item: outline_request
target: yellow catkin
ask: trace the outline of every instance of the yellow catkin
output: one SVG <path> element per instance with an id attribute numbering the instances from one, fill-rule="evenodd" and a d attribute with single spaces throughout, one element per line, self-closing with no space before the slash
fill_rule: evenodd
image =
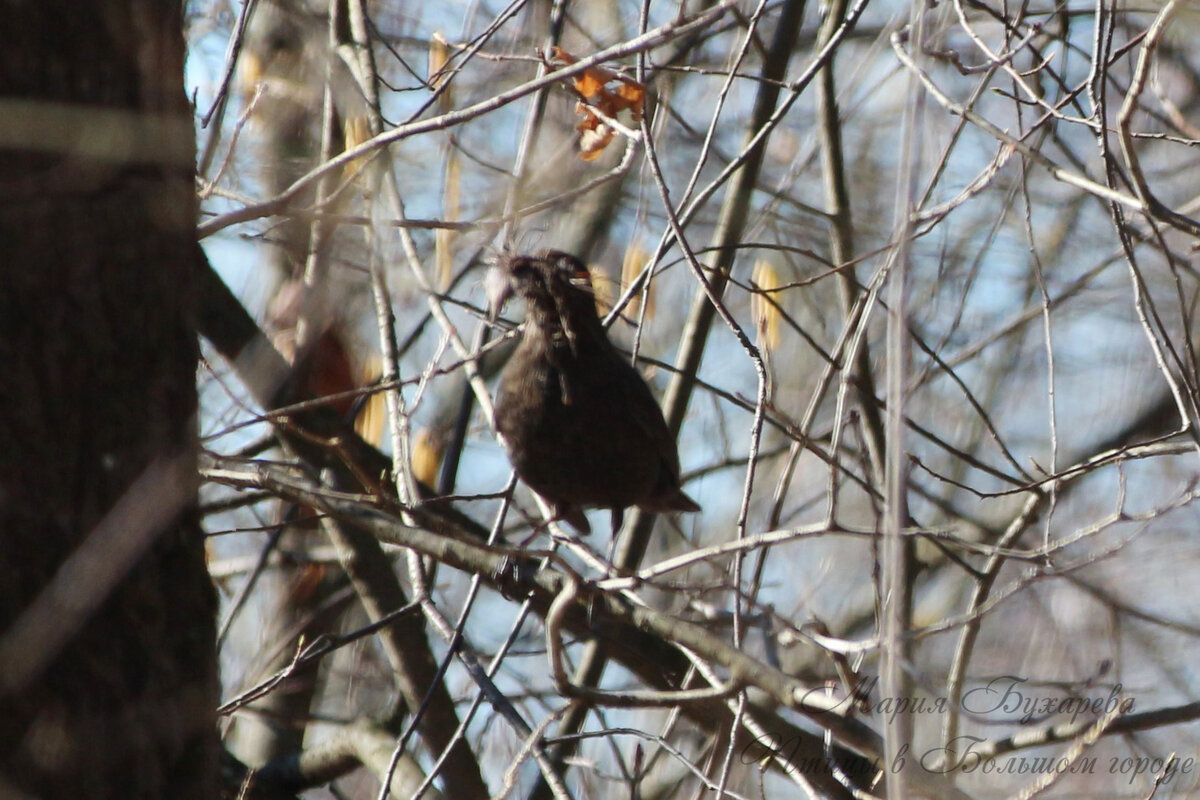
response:
<path id="1" fill-rule="evenodd" d="M 414 478 L 424 484 L 431 487 L 436 485 L 442 457 L 442 447 L 437 438 L 426 428 L 419 428 L 413 436 L 411 444 L 411 465 Z"/>
<path id="2" fill-rule="evenodd" d="M 639 239 L 633 239 L 625 252 L 623 260 L 620 286 L 622 294 L 631 286 L 648 262 L 650 254 L 642 248 Z M 643 294 L 639 292 L 626 308 L 626 313 L 631 316 L 639 313 Z M 653 317 L 655 306 L 655 297 L 653 283 L 651 286 L 647 301 L 645 317 L 649 319 Z"/>
<path id="3" fill-rule="evenodd" d="M 458 150 L 450 149 L 447 156 L 444 179 L 443 202 L 443 218 L 448 221 L 454 221 L 459 218 L 460 208 L 461 165 Z M 453 245 L 455 238 L 455 231 L 446 228 L 435 231 L 435 271 L 437 288 L 443 290 L 449 286 L 453 269 Z"/>
<path id="4" fill-rule="evenodd" d="M 753 284 L 761 291 L 751 294 L 751 315 L 755 326 L 758 345 L 769 352 L 778 348 L 780 336 L 780 313 L 777 305 L 781 295 L 770 290 L 778 289 L 781 285 L 778 273 L 772 264 L 765 260 L 758 260 L 755 264 L 752 275 Z"/>
<path id="5" fill-rule="evenodd" d="M 387 415 L 385 392 L 375 391 L 366 399 L 354 421 L 355 431 L 367 442 L 377 447 L 381 444 Z M 376 383 L 382 373 L 382 364 L 379 356 L 375 354 L 365 360 L 359 370 L 359 386 L 365 386 Z"/>

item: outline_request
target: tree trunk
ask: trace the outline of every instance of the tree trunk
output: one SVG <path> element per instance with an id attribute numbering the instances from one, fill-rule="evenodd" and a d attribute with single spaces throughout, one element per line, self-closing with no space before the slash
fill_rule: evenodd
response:
<path id="1" fill-rule="evenodd" d="M 192 182 L 194 149 L 190 110 L 183 92 L 182 5 L 149 1 L 57 2 L 7 3 L 0 32 L 0 511 L 0 796 L 22 792 L 46 798 L 215 797 L 217 783 L 215 597 L 205 569 L 202 537 L 195 515 L 196 342 L 192 320 L 195 202 Z"/>

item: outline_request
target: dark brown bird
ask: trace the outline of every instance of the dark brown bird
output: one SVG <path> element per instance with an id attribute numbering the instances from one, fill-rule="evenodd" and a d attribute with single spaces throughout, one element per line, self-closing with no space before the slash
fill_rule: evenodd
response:
<path id="1" fill-rule="evenodd" d="M 612 509 L 614 535 L 620 526 L 625 508 L 635 505 L 649 512 L 699 511 L 701 507 L 681 490 L 678 452 L 658 404 L 640 375 L 610 342 L 598 316 L 589 274 L 583 262 L 565 252 L 545 251 L 536 255 L 503 255 L 488 277 L 490 306 L 496 313 L 511 294 L 526 300 L 526 321 L 520 343 L 504 370 L 495 407 L 496 425 L 519 477 L 553 507 L 556 519 L 564 519 L 583 532 L 591 532 L 583 510 L 584 506 Z"/>

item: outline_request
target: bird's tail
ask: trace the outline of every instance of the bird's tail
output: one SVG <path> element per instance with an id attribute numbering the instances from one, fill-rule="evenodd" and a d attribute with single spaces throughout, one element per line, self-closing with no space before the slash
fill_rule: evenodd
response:
<path id="1" fill-rule="evenodd" d="M 700 505 L 680 489 L 676 489 L 673 493 L 655 498 L 653 501 L 639 504 L 644 510 L 656 513 L 679 512 L 698 512 L 702 510 Z"/>

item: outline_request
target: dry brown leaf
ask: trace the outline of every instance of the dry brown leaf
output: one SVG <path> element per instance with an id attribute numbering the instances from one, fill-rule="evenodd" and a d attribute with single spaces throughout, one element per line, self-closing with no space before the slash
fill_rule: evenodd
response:
<path id="1" fill-rule="evenodd" d="M 604 90 L 604 85 L 608 79 L 598 68 L 593 68 L 586 71 L 574 79 L 574 85 L 577 91 L 585 98 L 591 99 Z"/>
<path id="2" fill-rule="evenodd" d="M 581 133 L 579 145 L 581 159 L 585 161 L 592 161 L 597 159 L 614 137 L 615 131 L 585 110 L 580 110 L 586 119 L 577 124 L 576 129 Z M 578 108 L 583 109 L 583 103 Z"/>
<path id="3" fill-rule="evenodd" d="M 580 134 L 580 158 L 586 161 L 596 160 L 615 135 L 615 130 L 602 119 L 600 114 L 616 121 L 622 113 L 628 112 L 633 127 L 641 122 L 644 112 L 646 88 L 643 84 L 619 74 L 600 67 L 591 67 L 572 79 L 573 88 L 582 98 L 574 110 L 582 118 L 576 127 Z M 579 59 L 561 48 L 555 47 L 552 52 L 552 60 L 568 65 L 576 63 Z"/>
<path id="4" fill-rule="evenodd" d="M 303 605 L 311 601 L 314 594 L 327 574 L 327 565 L 310 562 L 301 566 L 298 572 L 294 573 L 293 581 L 289 589 L 289 594 L 287 602 L 291 605 Z"/>

